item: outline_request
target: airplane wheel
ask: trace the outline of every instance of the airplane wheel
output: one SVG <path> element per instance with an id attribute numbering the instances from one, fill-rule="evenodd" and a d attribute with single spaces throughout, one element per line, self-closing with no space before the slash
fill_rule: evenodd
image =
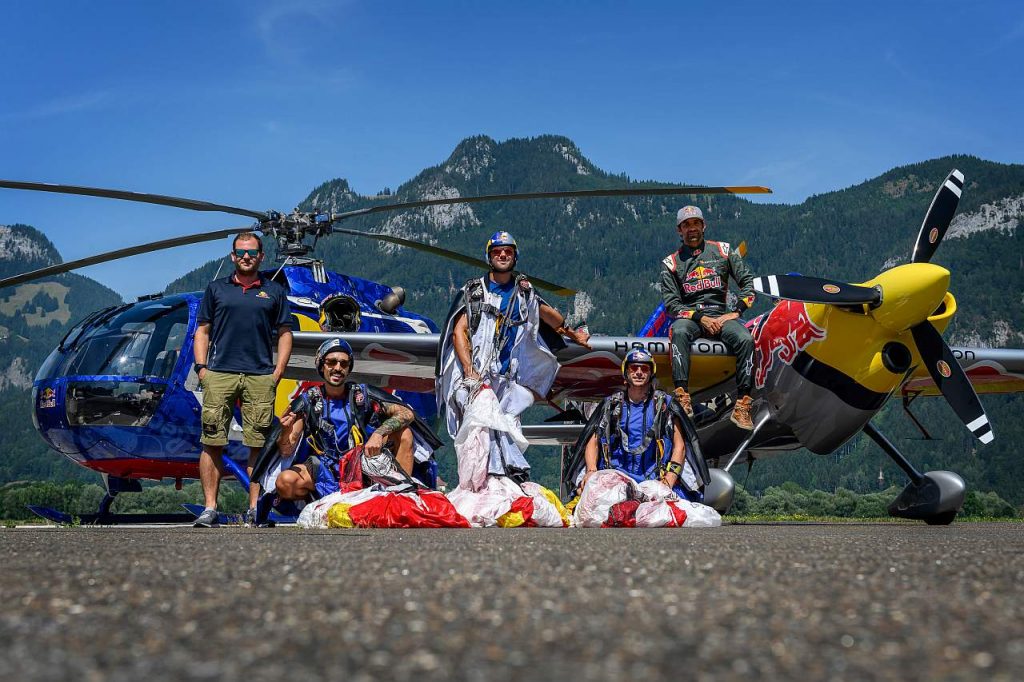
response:
<path id="1" fill-rule="evenodd" d="M 958 512 L 955 510 L 951 511 L 947 511 L 925 519 L 926 524 L 931 525 L 950 525 L 955 518 Z"/>

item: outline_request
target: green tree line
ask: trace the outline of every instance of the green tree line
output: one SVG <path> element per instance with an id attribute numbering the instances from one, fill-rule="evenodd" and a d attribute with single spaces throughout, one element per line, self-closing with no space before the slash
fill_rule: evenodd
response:
<path id="1" fill-rule="evenodd" d="M 756 495 L 739 486 L 730 515 L 746 517 L 788 517 L 797 516 L 851 518 L 888 518 L 887 506 L 900 490 L 896 487 L 869 493 L 857 493 L 841 488 L 834 492 L 807 490 L 792 482 L 773 486 Z M 80 482 L 60 483 L 38 481 L 10 483 L 0 488 L 0 519 L 7 521 L 21 521 L 31 517 L 27 505 L 47 506 L 75 515 L 95 513 L 104 493 L 102 486 Z M 201 485 L 197 482 L 183 486 L 180 491 L 169 485 L 146 486 L 141 493 L 122 493 L 116 499 L 112 508 L 116 513 L 181 513 L 183 503 L 199 504 L 202 500 Z M 994 492 L 969 491 L 960 518 L 1012 519 L 1021 517 L 1021 512 Z M 236 486 L 226 485 L 221 488 L 219 507 L 224 512 L 241 513 L 247 506 L 247 495 Z"/>

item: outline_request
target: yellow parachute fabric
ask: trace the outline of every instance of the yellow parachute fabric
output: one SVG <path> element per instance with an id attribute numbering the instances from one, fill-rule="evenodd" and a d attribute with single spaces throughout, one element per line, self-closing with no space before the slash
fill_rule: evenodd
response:
<path id="1" fill-rule="evenodd" d="M 538 486 L 540 491 L 545 498 L 555 506 L 566 528 L 570 525 L 572 511 L 566 508 L 561 502 L 557 495 L 551 490 L 542 486 Z"/>
<path id="2" fill-rule="evenodd" d="M 350 510 L 353 505 L 345 503 L 336 503 L 328 510 L 327 519 L 328 528 L 354 528 L 355 525 L 350 516 Z"/>
<path id="3" fill-rule="evenodd" d="M 506 528 L 513 528 L 521 526 L 525 524 L 526 520 L 522 512 L 518 511 L 509 511 L 498 518 L 496 522 L 499 527 Z"/>

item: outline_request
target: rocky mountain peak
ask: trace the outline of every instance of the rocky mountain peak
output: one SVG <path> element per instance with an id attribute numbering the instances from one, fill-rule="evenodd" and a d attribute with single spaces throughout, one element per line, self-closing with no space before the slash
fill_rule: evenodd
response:
<path id="1" fill-rule="evenodd" d="M 28 226 L 17 224 L 13 225 L 0 225 L 0 260 L 17 262 L 21 264 L 27 263 L 39 263 L 43 265 L 49 265 L 61 262 L 60 256 L 54 246 L 43 234 Z"/>
<path id="2" fill-rule="evenodd" d="M 327 181 L 314 189 L 300 207 L 307 210 L 316 210 L 326 212 L 339 212 L 350 208 L 362 198 L 352 190 L 347 180 L 342 178 L 337 178 Z"/>
<path id="3" fill-rule="evenodd" d="M 495 163 L 494 149 L 497 144 L 492 138 L 483 135 L 468 138 L 459 143 L 444 165 L 442 170 L 448 174 L 459 176 L 466 180 L 471 180 L 480 176 Z"/>

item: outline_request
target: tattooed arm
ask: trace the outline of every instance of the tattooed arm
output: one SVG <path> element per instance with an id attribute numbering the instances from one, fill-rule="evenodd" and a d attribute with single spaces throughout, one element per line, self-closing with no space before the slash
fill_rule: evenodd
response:
<path id="1" fill-rule="evenodd" d="M 411 424 L 414 418 L 413 411 L 408 407 L 394 403 L 386 403 L 383 407 L 382 413 L 386 418 L 365 443 L 365 451 L 368 456 L 373 457 L 379 455 L 384 444 L 392 435 Z"/>

